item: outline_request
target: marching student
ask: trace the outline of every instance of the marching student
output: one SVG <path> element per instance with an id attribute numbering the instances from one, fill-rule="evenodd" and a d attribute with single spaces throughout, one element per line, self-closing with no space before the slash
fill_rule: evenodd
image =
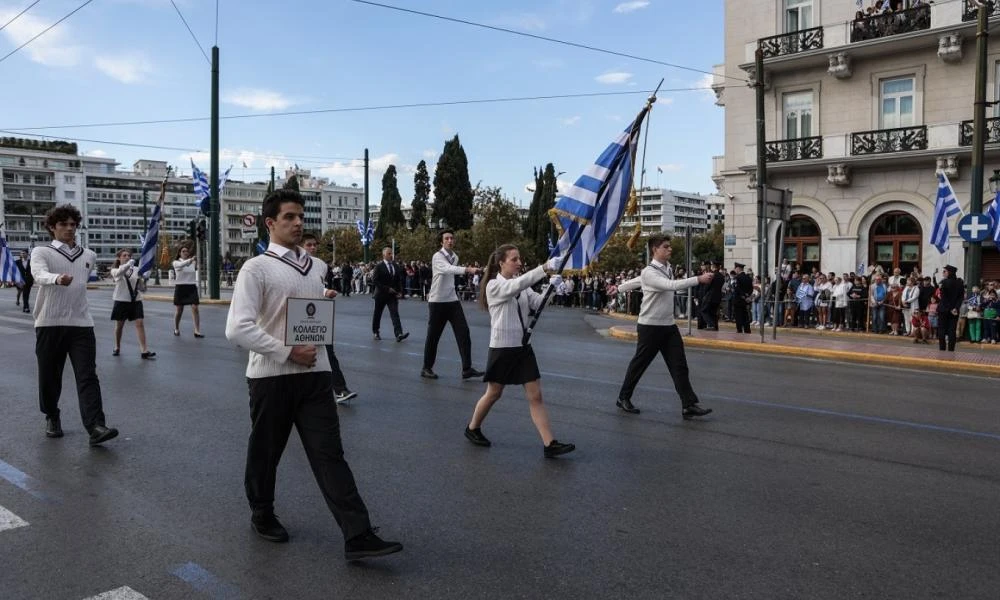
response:
<path id="1" fill-rule="evenodd" d="M 451 324 L 458 346 L 462 364 L 462 379 L 481 377 L 483 373 L 472 367 L 471 350 L 471 339 L 468 326 L 461 303 L 457 295 L 455 285 L 455 275 L 475 275 L 480 269 L 471 266 L 465 267 L 460 266 L 458 256 L 453 250 L 455 238 L 453 230 L 447 229 L 439 234 L 440 249 L 432 258 L 432 281 L 428 298 L 429 319 L 424 349 L 423 367 L 421 371 L 421 377 L 437 380 L 438 376 L 433 370 L 439 341 L 446 324 Z"/>
<path id="2" fill-rule="evenodd" d="M 484 380 L 487 384 L 486 391 L 476 404 L 471 420 L 465 431 L 465 437 L 475 445 L 487 447 L 492 445 L 481 431 L 481 425 L 492 407 L 500 398 L 506 385 L 523 385 L 528 401 L 531 417 L 542 439 L 544 457 L 552 458 L 575 450 L 575 444 L 561 443 L 554 439 L 542 397 L 538 365 L 531 344 L 523 345 L 523 337 L 526 331 L 525 321 L 531 310 L 538 310 L 544 297 L 529 288 L 534 284 L 546 278 L 545 269 L 558 270 L 558 258 L 551 259 L 545 266 L 539 266 L 520 277 L 521 260 L 517 246 L 506 244 L 500 246 L 490 257 L 485 276 L 482 281 L 479 299 L 479 305 L 490 313 L 491 329 L 489 353 Z"/>
<path id="3" fill-rule="evenodd" d="M 315 346 L 288 346 L 285 342 L 285 312 L 288 298 L 324 298 L 325 265 L 298 246 L 303 234 L 304 202 L 298 191 L 279 189 L 269 194 L 263 202 L 262 215 L 271 240 L 266 252 L 246 261 L 236 281 L 226 325 L 226 338 L 250 351 L 246 375 L 249 387 L 251 424 L 245 472 L 245 488 L 252 514 L 251 527 L 260 537 L 273 542 L 288 542 L 289 534 L 274 514 L 274 495 L 277 467 L 292 429 L 295 425 L 318 485 L 343 534 L 347 561 L 382 556 L 403 550 L 401 543 L 383 541 L 373 530 L 366 507 L 344 455 L 336 404 L 332 397 L 330 366 L 325 352 L 318 353 Z"/>
<path id="4" fill-rule="evenodd" d="M 333 344 L 324 346 L 330 363 L 334 396 L 337 404 L 345 404 L 358 395 L 354 392 L 348 389 L 344 375 L 334 351 Z M 315 256 L 318 245 L 318 238 L 313 233 L 305 233 L 302 238 L 302 246 L 311 256 Z M 336 288 L 338 284 L 334 282 L 332 270 L 328 268 L 324 280 L 325 289 L 324 296 L 331 299 L 338 295 Z"/>
<path id="5" fill-rule="evenodd" d="M 45 225 L 53 239 L 50 244 L 35 247 L 31 256 L 31 269 L 39 288 L 34 309 L 40 409 L 46 416 L 46 437 L 57 438 L 63 436 L 58 404 L 62 389 L 62 376 L 68 355 L 73 368 L 82 421 L 89 434 L 89 445 L 96 446 L 116 437 L 119 430 L 106 427 L 100 384 L 96 372 L 96 343 L 93 321 L 87 300 L 86 287 L 90 272 L 96 263 L 96 254 L 76 244 L 76 232 L 82 217 L 79 210 L 69 203 L 51 208 L 45 216 Z"/>
<path id="6" fill-rule="evenodd" d="M 175 274 L 175 282 L 173 303 L 175 307 L 174 316 L 174 326 L 173 335 L 180 336 L 180 323 L 183 312 L 185 306 L 190 306 L 194 325 L 194 338 L 204 338 L 200 328 L 199 295 L 197 283 L 196 258 L 192 249 L 185 244 L 178 249 L 176 258 L 172 264 Z"/>
<path id="7" fill-rule="evenodd" d="M 122 333 L 126 321 L 134 321 L 142 359 L 147 360 L 155 357 L 157 353 L 149 351 L 147 344 L 144 326 L 144 314 L 142 300 L 142 293 L 139 288 L 141 277 L 128 249 L 120 249 L 117 254 L 116 260 L 111 270 L 111 275 L 115 283 L 113 295 L 114 304 L 111 314 L 111 320 L 115 321 L 113 356 L 119 356 Z"/>
<path id="8" fill-rule="evenodd" d="M 626 413 L 639 414 L 640 410 L 632 404 L 631 399 L 635 388 L 644 373 L 657 354 L 662 354 L 682 404 L 682 416 L 685 420 L 710 414 L 712 410 L 699 406 L 697 397 L 690 383 L 688 367 L 682 338 L 673 316 L 674 292 L 711 283 L 716 274 L 707 272 L 695 277 L 679 280 L 673 279 L 668 261 L 672 253 L 671 238 L 667 233 L 653 234 L 648 239 L 649 253 L 652 259 L 649 265 L 643 269 L 640 276 L 620 285 L 619 290 L 633 290 L 641 287 L 643 294 L 637 327 L 638 339 L 635 355 L 630 362 L 615 405 Z"/>
<path id="9" fill-rule="evenodd" d="M 23 297 L 23 313 L 30 313 L 30 295 L 34 282 L 30 266 L 30 260 L 27 252 L 22 251 L 15 263 L 15 265 L 22 278 L 23 282 L 22 286 L 17 288 L 16 304 L 20 304 L 20 301 Z"/>

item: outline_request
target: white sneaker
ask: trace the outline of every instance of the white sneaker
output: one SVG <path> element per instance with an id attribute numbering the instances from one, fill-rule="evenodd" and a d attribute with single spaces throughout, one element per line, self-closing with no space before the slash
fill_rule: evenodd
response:
<path id="1" fill-rule="evenodd" d="M 824 326 L 822 325 L 817 325 L 816 328 L 818 330 L 823 330 L 824 328 Z"/>
<path id="2" fill-rule="evenodd" d="M 345 390 L 342 392 L 335 394 L 335 400 L 337 404 L 344 404 L 349 402 L 349 401 L 357 396 L 357 393 L 349 390 Z"/>

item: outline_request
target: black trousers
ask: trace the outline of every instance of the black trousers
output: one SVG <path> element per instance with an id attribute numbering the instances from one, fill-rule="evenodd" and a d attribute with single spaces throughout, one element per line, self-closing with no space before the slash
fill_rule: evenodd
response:
<path id="1" fill-rule="evenodd" d="M 335 353 L 333 349 L 333 345 L 327 345 L 326 350 L 331 368 L 331 379 L 333 391 L 336 393 L 340 393 L 348 390 L 345 378 Z"/>
<path id="2" fill-rule="evenodd" d="M 635 388 L 645 371 L 658 353 L 662 355 L 672 379 L 676 390 L 681 399 L 683 408 L 697 403 L 698 399 L 691 385 L 684 347 L 681 335 L 676 325 L 660 326 L 637 324 L 638 341 L 635 354 L 628 367 L 619 395 L 619 399 L 631 399 Z"/>
<path id="3" fill-rule="evenodd" d="M 276 471 L 293 425 L 297 429 L 315 478 L 329 508 L 347 540 L 366 532 L 370 527 L 368 511 L 357 489 L 353 474 L 344 456 L 336 404 L 332 396 L 329 374 L 322 372 L 248 379 L 252 428 L 249 438 L 245 475 L 245 489 L 251 509 L 255 511 L 273 511 Z"/>
<path id="4" fill-rule="evenodd" d="M 80 413 L 84 427 L 89 431 L 96 425 L 106 425 L 101 392 L 96 370 L 96 342 L 93 327 L 76 327 L 55 326 L 36 328 L 36 355 L 38 367 L 39 402 L 41 412 L 50 417 L 57 417 L 61 414 L 58 405 L 62 389 L 63 370 L 68 356 L 72 365 L 76 382 Z"/>
<path id="5" fill-rule="evenodd" d="M 399 337 L 403 332 L 398 311 L 398 298 L 394 296 L 384 297 L 380 295 L 376 295 L 375 300 L 375 306 L 373 315 L 372 328 L 373 333 L 378 334 L 380 330 L 380 325 L 382 316 L 384 309 L 388 307 L 395 335 Z"/>
<path id="6" fill-rule="evenodd" d="M 702 307 L 701 314 L 707 328 L 718 328 L 718 318 L 720 302 L 713 302 L 703 301 L 700 306 Z"/>
<path id="7" fill-rule="evenodd" d="M 17 299 L 23 299 L 23 307 L 26 309 L 30 307 L 30 295 L 33 284 L 26 284 L 21 287 L 17 289 Z"/>
<path id="8" fill-rule="evenodd" d="M 428 302 L 429 312 L 429 318 L 424 350 L 423 367 L 427 369 L 432 369 L 435 362 L 439 341 L 442 335 L 446 324 L 450 323 L 457 342 L 461 358 L 463 371 L 471 369 L 471 341 L 469 329 L 460 300 L 452 302 Z"/>
<path id="9" fill-rule="evenodd" d="M 938 334 L 939 350 L 955 351 L 956 343 L 956 335 L 957 325 L 959 317 L 948 312 L 943 313 L 938 313 Z"/>
<path id="10" fill-rule="evenodd" d="M 750 327 L 749 308 L 748 304 L 743 299 L 733 299 L 733 311 L 738 333 L 751 333 Z"/>

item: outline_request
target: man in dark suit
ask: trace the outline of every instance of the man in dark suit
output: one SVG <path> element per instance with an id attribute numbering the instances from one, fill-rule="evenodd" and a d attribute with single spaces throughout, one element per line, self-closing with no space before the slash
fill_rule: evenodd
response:
<path id="1" fill-rule="evenodd" d="M 350 262 L 345 262 L 342 267 L 341 272 L 342 276 L 341 280 L 342 292 L 345 297 L 349 297 L 352 289 L 354 272 Z"/>
<path id="2" fill-rule="evenodd" d="M 23 313 L 30 313 L 30 295 L 34 280 L 33 276 L 31 272 L 29 257 L 27 252 L 22 251 L 19 257 L 15 262 L 17 268 L 24 282 L 22 287 L 18 289 L 16 303 L 23 297 Z"/>
<path id="3" fill-rule="evenodd" d="M 744 272 L 745 265 L 741 263 L 735 263 L 734 267 L 736 274 L 733 292 L 733 311 L 738 333 L 751 333 L 750 328 L 749 309 L 752 301 L 753 287 L 753 281 L 749 275 Z"/>
<path id="4" fill-rule="evenodd" d="M 941 297 L 937 305 L 939 350 L 954 352 L 956 343 L 956 329 L 958 321 L 959 309 L 964 299 L 964 282 L 956 277 L 957 268 L 948 264 L 945 268 L 945 277 L 940 283 Z"/>
<path id="5" fill-rule="evenodd" d="M 408 337 L 409 333 L 403 331 L 398 312 L 398 300 L 402 295 L 402 284 L 404 273 L 403 266 L 393 263 L 393 253 L 391 248 L 387 247 L 382 250 L 383 260 L 375 267 L 373 278 L 375 289 L 374 297 L 375 305 L 372 324 L 372 329 L 375 341 L 381 339 L 379 332 L 383 310 L 388 307 L 393 326 L 394 332 L 397 342 L 401 342 Z"/>
<path id="6" fill-rule="evenodd" d="M 724 282 L 724 277 L 720 271 L 721 265 L 717 262 L 713 261 L 711 265 L 712 279 L 710 283 L 703 287 L 703 294 L 699 304 L 701 311 L 701 315 L 706 325 L 705 329 L 711 331 L 718 331 L 718 315 L 719 309 L 722 299 L 722 290 Z"/>

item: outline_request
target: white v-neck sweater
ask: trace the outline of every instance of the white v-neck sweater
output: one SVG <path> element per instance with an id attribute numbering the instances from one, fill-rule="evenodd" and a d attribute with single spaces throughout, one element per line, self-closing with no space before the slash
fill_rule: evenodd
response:
<path id="1" fill-rule="evenodd" d="M 243 266 L 236 281 L 226 325 L 226 338 L 250 351 L 245 377 L 258 378 L 332 370 L 326 352 L 321 349 L 316 355 L 316 366 L 311 368 L 289 361 L 292 347 L 285 345 L 286 301 L 289 297 L 323 299 L 326 265 L 321 261 L 309 256 L 300 248 L 302 255 L 296 257 L 294 251 L 284 249 L 272 243 L 266 253 L 249 259 Z"/>
<path id="2" fill-rule="evenodd" d="M 78 245 L 71 248 L 59 242 L 54 242 L 48 245 L 35 247 L 31 254 L 30 263 L 36 286 L 39 286 L 34 305 L 33 312 L 36 327 L 66 326 L 71 327 L 93 327 L 94 323 L 89 308 L 86 296 L 86 287 L 90 273 L 96 263 L 96 253 Z M 69 286 L 60 285 L 55 282 L 63 273 L 72 276 L 73 280 Z"/>

